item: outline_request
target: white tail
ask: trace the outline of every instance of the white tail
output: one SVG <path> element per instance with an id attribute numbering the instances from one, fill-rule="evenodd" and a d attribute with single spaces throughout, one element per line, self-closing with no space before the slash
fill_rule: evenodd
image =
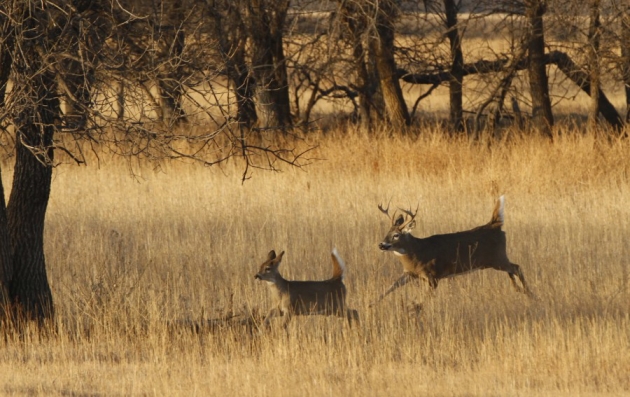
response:
<path id="1" fill-rule="evenodd" d="M 503 195 L 499 197 L 497 205 L 498 210 L 497 211 L 496 217 L 498 221 L 502 224 L 504 224 L 504 214 L 505 196 Z"/>
<path id="2" fill-rule="evenodd" d="M 417 278 L 422 278 L 426 280 L 432 289 L 436 288 L 440 279 L 465 273 L 474 270 L 490 268 L 507 272 L 515 289 L 519 291 L 523 290 L 528 295 L 532 295 L 526 283 L 522 272 L 519 266 L 509 261 L 506 251 L 506 241 L 505 234 L 501 229 L 504 222 L 504 195 L 497 200 L 490 222 L 471 230 L 422 238 L 417 238 L 409 234 L 415 225 L 415 219 L 417 212 L 402 210 L 407 216 L 399 215 L 398 219 L 395 214 L 391 217 L 392 226 L 384 239 L 379 245 L 380 250 L 394 252 L 399 258 L 403 265 L 404 274 L 396 281 L 381 295 L 375 303 L 379 302 L 386 296 L 398 288 Z M 379 204 L 378 208 L 389 217 L 389 211 Z M 516 276 L 521 281 L 522 289 L 516 282 Z"/>
<path id="3" fill-rule="evenodd" d="M 268 282 L 273 291 L 277 301 L 275 307 L 271 309 L 265 320 L 265 325 L 269 326 L 270 320 L 277 316 L 285 316 L 285 326 L 292 315 L 328 315 L 345 316 L 350 323 L 359 320 L 358 312 L 352 309 L 348 309 L 345 302 L 346 296 L 346 288 L 343 282 L 345 270 L 345 263 L 341 258 L 337 250 L 333 249 L 331 254 L 333 267 L 333 274 L 331 279 L 319 281 L 290 281 L 283 278 L 279 272 L 278 268 L 283 258 L 284 252 L 277 256 L 274 250 L 269 253 L 266 261 L 261 265 L 255 278 Z"/>
<path id="4" fill-rule="evenodd" d="M 331 254 L 332 254 L 334 270 L 333 274 L 333 278 L 338 274 L 342 281 L 344 280 L 345 276 L 346 267 L 345 263 L 341 257 L 340 256 L 336 248 L 336 247 L 332 250 Z"/>

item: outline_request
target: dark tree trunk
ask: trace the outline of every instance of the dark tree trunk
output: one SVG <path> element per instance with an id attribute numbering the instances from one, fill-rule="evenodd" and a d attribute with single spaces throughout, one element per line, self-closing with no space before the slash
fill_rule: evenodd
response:
<path id="1" fill-rule="evenodd" d="M 13 274 L 13 263 L 5 199 L 4 190 L 1 178 L 0 179 L 0 320 L 9 312 L 8 302 L 10 304 L 9 289 Z M 4 41 L 0 46 L 0 114 L 3 114 L 6 108 L 5 99 L 6 90 L 12 64 L 12 58 L 11 53 L 14 41 L 13 33 L 9 19 L 4 14 L 0 14 L 0 27 L 2 36 Z"/>
<path id="2" fill-rule="evenodd" d="M 623 79 L 625 87 L 626 107 L 625 123 L 630 123 L 630 14 L 630 5 L 626 10 L 626 14 L 622 16 L 621 29 L 621 40 L 622 66 Z"/>
<path id="3" fill-rule="evenodd" d="M 279 102 L 279 107 L 283 115 L 282 118 L 284 120 L 282 125 L 289 128 L 292 124 L 290 104 L 289 85 L 286 64 L 286 59 L 284 51 L 283 31 L 290 0 L 283 0 L 278 2 L 276 12 L 272 13 L 271 33 L 270 37 L 272 46 L 271 49 L 273 54 L 274 64 L 274 79 L 281 88 L 274 93 L 275 100 Z"/>
<path id="4" fill-rule="evenodd" d="M 14 265 L 14 272 L 10 287 L 10 296 L 18 311 L 28 319 L 40 321 L 53 316 L 53 300 L 47 277 L 43 245 L 44 220 L 50 192 L 52 169 L 50 165 L 42 162 L 51 162 L 52 149 L 45 150 L 46 155 L 35 155 L 24 144 L 38 148 L 52 143 L 52 126 L 45 126 L 43 136 L 39 126 L 32 124 L 20 127 L 20 141 L 17 145 L 16 165 L 12 190 L 7 211 Z M 38 116 L 48 117 L 40 107 Z M 30 113 L 29 117 L 36 116 Z"/>
<path id="5" fill-rule="evenodd" d="M 14 89 L 24 93 L 15 100 L 19 111 L 16 124 L 16 159 L 12 189 L 7 209 L 7 214 L 13 260 L 13 276 L 9 286 L 10 298 L 19 314 L 25 319 L 41 321 L 53 317 L 53 300 L 47 277 L 43 246 L 44 221 L 50 194 L 53 155 L 52 142 L 55 121 L 59 119 L 61 114 L 55 77 L 45 63 L 48 59 L 43 57 L 47 48 L 47 36 L 40 31 L 48 25 L 45 19 L 46 12 L 28 3 L 24 7 L 20 34 L 15 34 L 21 41 L 21 51 L 16 51 L 13 61 L 15 74 Z"/>
<path id="6" fill-rule="evenodd" d="M 344 25 L 346 26 L 350 42 L 352 46 L 352 53 L 354 68 L 356 72 L 356 76 L 353 83 L 357 90 L 359 95 L 358 100 L 358 111 L 359 121 L 363 129 L 367 131 L 371 130 L 373 121 L 377 120 L 381 120 L 385 112 L 385 107 L 383 102 L 377 99 L 378 83 L 378 74 L 374 68 L 370 69 L 367 61 L 369 53 L 367 49 L 371 46 L 365 44 L 365 38 L 367 36 L 368 25 L 364 11 L 355 6 L 355 2 L 339 0 L 341 18 Z"/>
<path id="7" fill-rule="evenodd" d="M 600 5 L 600 0 L 591 0 L 590 5 L 590 16 L 588 36 L 589 41 L 588 45 L 589 71 L 591 87 L 590 92 L 590 108 L 588 116 L 588 126 L 593 132 L 598 123 L 599 109 L 600 76 L 599 63 L 600 37 L 600 27 L 601 29 L 599 9 Z"/>
<path id="8" fill-rule="evenodd" d="M 257 123 L 258 118 L 256 110 L 254 98 L 255 90 L 255 84 L 252 80 L 251 75 L 245 64 L 245 54 L 242 53 L 235 56 L 234 61 L 238 66 L 234 68 L 232 72 L 233 76 L 232 81 L 236 97 L 237 109 L 237 119 L 240 125 L 249 130 L 253 126 Z"/>
<path id="9" fill-rule="evenodd" d="M 381 92 L 382 93 L 388 118 L 394 128 L 401 128 L 410 125 L 410 118 L 407 106 L 405 102 L 397 73 L 396 65 L 394 55 L 394 26 L 393 26 L 397 11 L 393 0 L 386 0 L 378 3 L 378 7 L 376 21 L 376 39 L 371 47 L 375 60 Z"/>
<path id="10" fill-rule="evenodd" d="M 259 124 L 265 128 L 279 128 L 283 129 L 292 127 L 288 86 L 286 78 L 286 64 L 282 48 L 283 44 L 282 36 L 284 23 L 289 4 L 289 0 L 252 0 L 249 4 L 247 25 L 250 29 L 249 36 L 252 43 L 252 65 L 256 82 L 257 91 Z"/>
<path id="11" fill-rule="evenodd" d="M 372 125 L 372 119 L 371 110 L 373 102 L 373 94 L 375 90 L 374 86 L 370 82 L 369 73 L 365 62 L 366 56 L 365 47 L 357 36 L 354 41 L 353 52 L 353 56 L 356 73 L 355 85 L 359 90 L 359 117 L 360 123 L 363 129 L 370 132 Z M 383 114 L 383 108 L 380 112 L 376 111 L 377 114 Z"/>
<path id="12" fill-rule="evenodd" d="M 116 116 L 118 121 L 124 121 L 125 117 L 125 82 L 121 79 L 117 79 L 119 80 L 114 80 L 113 87 L 114 85 L 116 100 Z"/>
<path id="13" fill-rule="evenodd" d="M 4 187 L 0 178 L 0 320 L 2 320 L 6 314 L 10 312 L 10 298 L 9 289 L 13 275 L 13 261 L 10 240 L 10 236 L 8 223 L 6 206 L 4 196 Z"/>
<path id="14" fill-rule="evenodd" d="M 188 121 L 186 113 L 183 106 L 184 88 L 182 84 L 184 74 L 183 69 L 180 63 L 176 61 L 174 65 L 170 64 L 160 74 L 158 78 L 158 84 L 160 95 L 159 102 L 162 109 L 162 122 L 166 125 L 171 126 L 175 126 Z M 158 39 L 165 42 L 159 56 L 165 58 L 174 56 L 176 60 L 180 59 L 184 50 L 185 40 L 185 33 L 177 28 L 172 26 L 164 26 L 162 29 L 162 36 Z"/>
<path id="15" fill-rule="evenodd" d="M 528 44 L 529 64 L 528 68 L 532 101 L 532 120 L 534 127 L 544 134 L 550 136 L 554 122 L 549 94 L 548 79 L 546 72 L 546 66 L 544 61 L 545 55 L 545 46 L 543 16 L 546 11 L 546 0 L 525 0 L 527 18 L 529 22 L 529 33 Z"/>
<path id="16" fill-rule="evenodd" d="M 444 0 L 444 4 L 446 17 L 446 24 L 448 29 L 447 34 L 450 44 L 451 58 L 451 69 L 449 81 L 450 115 L 450 119 L 451 127 L 456 131 L 463 131 L 463 68 L 464 62 L 461 44 L 461 40 L 457 24 L 458 7 L 455 0 Z"/>
<path id="17" fill-rule="evenodd" d="M 246 60 L 247 30 L 243 19 L 244 6 L 240 1 L 208 1 L 208 12 L 213 25 L 214 33 L 218 40 L 219 47 L 218 49 L 225 64 L 226 73 L 236 99 L 236 119 L 242 129 L 249 130 L 257 123 L 258 118 L 255 105 L 255 82 Z"/>

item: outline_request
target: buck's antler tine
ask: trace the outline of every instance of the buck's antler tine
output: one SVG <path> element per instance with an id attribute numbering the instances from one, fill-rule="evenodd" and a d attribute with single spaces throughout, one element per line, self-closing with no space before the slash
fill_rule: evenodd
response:
<path id="1" fill-rule="evenodd" d="M 391 218 L 388 211 L 390 206 L 391 201 L 389 202 L 388 203 L 387 208 L 384 209 L 380 203 L 378 205 L 378 209 L 383 213 L 389 218 Z"/>
<path id="2" fill-rule="evenodd" d="M 415 212 L 413 212 L 410 210 L 406 210 L 402 208 L 399 208 L 400 210 L 409 216 L 410 216 L 410 221 L 414 219 L 415 219 L 416 216 L 418 212 L 419 208 L 419 203 L 418 206 Z"/>

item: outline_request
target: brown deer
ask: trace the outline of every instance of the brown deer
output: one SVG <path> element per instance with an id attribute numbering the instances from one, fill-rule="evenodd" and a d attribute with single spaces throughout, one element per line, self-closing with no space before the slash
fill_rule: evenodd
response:
<path id="1" fill-rule="evenodd" d="M 526 283 L 520 267 L 509 260 L 506 251 L 506 235 L 501 229 L 504 222 L 504 195 L 498 199 L 490 223 L 466 231 L 432 236 L 425 238 L 417 238 L 409 234 L 415 225 L 416 212 L 402 210 L 408 218 L 400 214 L 397 218 L 395 213 L 391 218 L 392 226 L 379 247 L 382 251 L 391 251 L 399 258 L 403 265 L 404 273 L 371 306 L 379 302 L 386 296 L 414 279 L 422 278 L 427 281 L 432 290 L 436 288 L 440 279 L 449 277 L 481 269 L 491 268 L 507 272 L 515 289 L 519 292 L 523 290 L 529 297 L 533 296 Z M 389 206 L 385 209 L 379 204 L 378 209 L 389 217 Z M 520 279 L 523 289 L 516 283 L 516 276 Z"/>
<path id="2" fill-rule="evenodd" d="M 346 288 L 343 282 L 345 270 L 345 264 L 339 255 L 337 250 L 333 249 L 331 254 L 333 267 L 333 274 L 331 279 L 320 281 L 290 281 L 283 278 L 278 270 L 284 254 L 284 250 L 277 257 L 275 251 L 270 251 L 266 260 L 260 267 L 259 272 L 255 275 L 256 279 L 266 281 L 272 289 L 276 305 L 266 317 L 264 325 L 268 327 L 271 319 L 277 316 L 285 316 L 284 327 L 293 315 L 328 315 L 345 316 L 351 325 L 353 321 L 359 321 L 358 311 L 346 308 Z"/>

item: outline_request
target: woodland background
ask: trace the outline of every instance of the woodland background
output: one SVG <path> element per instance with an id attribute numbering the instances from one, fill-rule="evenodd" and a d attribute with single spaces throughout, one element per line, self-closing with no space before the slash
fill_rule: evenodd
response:
<path id="1" fill-rule="evenodd" d="M 628 130 L 630 95 L 630 4 L 626 1 L 304 1 L 272 0 L 228 1 L 8 1 L 0 3 L 0 117 L 2 157 L 0 220 L 0 284 L 2 315 L 0 390 L 7 395 L 326 395 L 523 395 L 623 395 L 630 389 L 628 257 L 630 172 Z M 390 226 L 376 206 L 387 201 L 404 208 L 420 204 L 416 237 L 473 228 L 489 220 L 497 196 L 506 194 L 506 230 L 510 260 L 520 265 L 537 298 L 532 301 L 513 291 L 506 275 L 487 270 L 444 281 L 429 301 L 424 284 L 408 285 L 371 310 L 367 305 L 401 274 L 400 263 L 376 248 Z M 260 334 L 258 324 L 272 304 L 267 287 L 252 278 L 269 249 L 288 251 L 280 271 L 289 279 L 325 279 L 330 273 L 330 251 L 336 246 L 348 265 L 348 304 L 359 311 L 362 324 L 351 328 L 339 318 L 296 318 L 285 332 L 280 326 Z M 406 304 L 415 299 L 426 301 L 421 315 L 409 315 Z"/>

